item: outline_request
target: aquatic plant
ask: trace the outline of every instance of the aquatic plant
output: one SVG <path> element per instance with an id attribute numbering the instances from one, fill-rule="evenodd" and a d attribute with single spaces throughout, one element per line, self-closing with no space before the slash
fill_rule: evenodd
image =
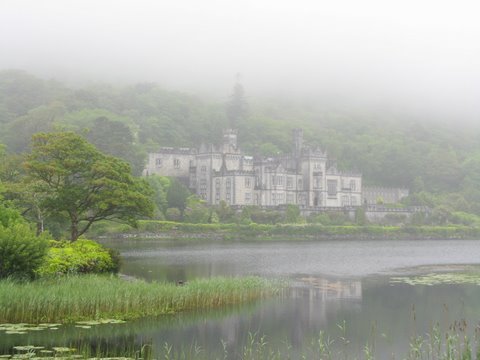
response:
<path id="1" fill-rule="evenodd" d="M 171 283 L 149 283 L 142 281 L 125 281 L 114 276 L 84 275 L 42 279 L 31 282 L 20 282 L 9 279 L 0 281 L 0 322 L 23 322 L 30 323 L 63 322 L 72 322 L 80 320 L 115 319 L 127 319 L 168 314 L 188 310 L 213 308 L 253 301 L 276 293 L 280 288 L 279 284 L 256 277 L 236 278 L 219 278 L 196 280 L 189 282 L 182 286 Z"/>
<path id="2" fill-rule="evenodd" d="M 430 286 L 444 284 L 465 284 L 480 285 L 480 273 L 451 272 L 453 273 L 432 273 L 424 275 L 418 276 L 414 276 L 394 277 L 390 278 L 390 283 L 394 284 L 397 283 L 402 283 L 414 286 L 417 285 L 423 285 Z"/>

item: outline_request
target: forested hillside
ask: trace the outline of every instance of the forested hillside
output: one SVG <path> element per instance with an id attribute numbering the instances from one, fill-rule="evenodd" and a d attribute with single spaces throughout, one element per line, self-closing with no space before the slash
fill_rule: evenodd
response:
<path id="1" fill-rule="evenodd" d="M 480 214 L 480 132 L 478 128 L 459 126 L 461 119 L 455 125 L 428 119 L 418 119 L 387 112 L 361 113 L 352 110 L 327 108 L 323 106 L 282 101 L 255 99 L 248 97 L 244 114 L 235 121 L 239 130 L 239 142 L 242 149 L 249 154 L 269 154 L 291 151 L 291 129 L 302 126 L 307 142 L 322 147 L 337 161 L 340 168 L 357 170 L 363 173 L 365 184 L 409 187 L 413 194 L 407 201 L 412 204 L 423 204 L 435 207 L 447 214 L 460 211 Z M 106 85 L 98 85 L 79 88 L 68 87 L 59 82 L 43 80 L 21 71 L 1 71 L 0 76 L 0 143 L 4 144 L 9 154 L 27 152 L 33 133 L 59 130 L 72 130 L 82 134 L 102 151 L 127 160 L 137 175 L 141 173 L 146 154 L 160 146 L 197 146 L 202 142 L 217 142 L 223 129 L 230 126 L 231 120 L 227 111 L 234 100 L 225 95 L 226 102 L 209 102 L 187 94 L 169 91 L 149 83 L 121 87 Z"/>

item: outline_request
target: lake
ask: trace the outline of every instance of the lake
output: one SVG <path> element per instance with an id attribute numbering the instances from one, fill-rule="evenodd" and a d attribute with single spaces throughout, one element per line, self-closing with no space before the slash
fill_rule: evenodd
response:
<path id="1" fill-rule="evenodd" d="M 123 257 L 122 274 L 151 281 L 177 281 L 187 282 L 195 278 L 253 275 L 277 279 L 287 279 L 291 285 L 281 296 L 252 304 L 203 312 L 178 314 L 151 319 L 143 319 L 119 325 L 100 325 L 90 329 L 81 329 L 70 326 L 61 326 L 53 336 L 41 331 L 24 335 L 0 335 L 0 348 L 7 349 L 11 346 L 29 344 L 52 345 L 73 344 L 87 340 L 108 349 L 123 349 L 133 345 L 151 344 L 159 359 L 170 345 L 175 352 L 181 349 L 189 354 L 187 359 L 197 352 L 207 358 L 226 353 L 229 358 L 240 358 L 251 339 L 260 340 L 294 358 L 310 351 L 322 332 L 329 337 L 331 348 L 349 358 L 363 358 L 362 354 L 367 344 L 379 359 L 406 357 L 412 337 L 430 332 L 436 324 L 445 329 L 455 321 L 466 320 L 468 333 L 472 331 L 480 319 L 480 286 L 473 284 L 422 284 L 413 286 L 402 282 L 393 282 L 392 278 L 434 273 L 462 271 L 477 271 L 476 265 L 480 263 L 480 241 L 453 240 L 389 241 L 276 241 L 236 242 L 185 240 L 131 239 L 125 240 L 111 239 L 102 242 L 119 250 Z"/>

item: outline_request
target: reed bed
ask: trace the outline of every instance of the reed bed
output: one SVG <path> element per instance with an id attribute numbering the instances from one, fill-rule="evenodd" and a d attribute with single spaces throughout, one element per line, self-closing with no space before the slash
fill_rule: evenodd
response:
<path id="1" fill-rule="evenodd" d="M 257 277 L 235 278 L 216 278 L 191 281 L 181 286 L 171 283 L 149 283 L 142 281 L 126 281 L 113 276 L 83 275 L 44 279 L 31 282 L 20 282 L 8 279 L 0 281 L 0 322 L 9 323 L 73 322 L 74 321 L 107 318 L 128 319 L 174 313 L 187 310 L 206 309 L 248 302 L 276 294 L 280 289 L 280 285 Z"/>
<path id="2" fill-rule="evenodd" d="M 350 342 L 345 336 L 345 323 L 338 325 L 343 334 L 331 337 L 321 330 L 317 337 L 305 339 L 305 346 L 299 349 L 292 343 L 287 341 L 273 342 L 268 336 L 255 333 L 249 333 L 244 346 L 235 352 L 229 351 L 225 342 L 220 340 L 224 350 L 213 353 L 195 344 L 185 344 L 178 348 L 165 342 L 160 349 L 153 349 L 152 353 L 159 359 L 172 360 L 187 360 L 191 359 L 200 360 L 223 360 L 228 359 L 251 360 L 315 359 L 326 360 L 398 360 L 480 360 L 480 330 L 477 326 L 472 334 L 466 334 L 466 324 L 463 320 L 454 323 L 447 331 L 442 331 L 436 326 L 430 332 L 420 336 L 413 336 L 405 350 L 398 354 L 384 352 L 378 355 L 375 341 L 379 341 L 378 334 L 372 334 L 372 338 L 360 349 L 350 349 Z"/>

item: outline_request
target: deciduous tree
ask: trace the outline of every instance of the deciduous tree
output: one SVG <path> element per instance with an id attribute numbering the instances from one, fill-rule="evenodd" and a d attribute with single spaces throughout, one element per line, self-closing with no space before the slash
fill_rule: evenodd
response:
<path id="1" fill-rule="evenodd" d="M 153 209 L 153 205 L 149 198 L 150 190 L 147 183 L 133 177 L 129 165 L 121 160 L 102 153 L 80 136 L 70 132 L 62 133 L 40 133 L 33 137 L 32 151 L 25 163 L 28 176 L 34 184 L 36 192 L 42 194 L 41 207 L 53 214 L 64 215 L 70 220 L 70 239 L 74 241 L 88 230 L 93 223 L 102 220 L 115 220 L 135 226 L 138 218 L 144 216 L 151 216 Z"/>

